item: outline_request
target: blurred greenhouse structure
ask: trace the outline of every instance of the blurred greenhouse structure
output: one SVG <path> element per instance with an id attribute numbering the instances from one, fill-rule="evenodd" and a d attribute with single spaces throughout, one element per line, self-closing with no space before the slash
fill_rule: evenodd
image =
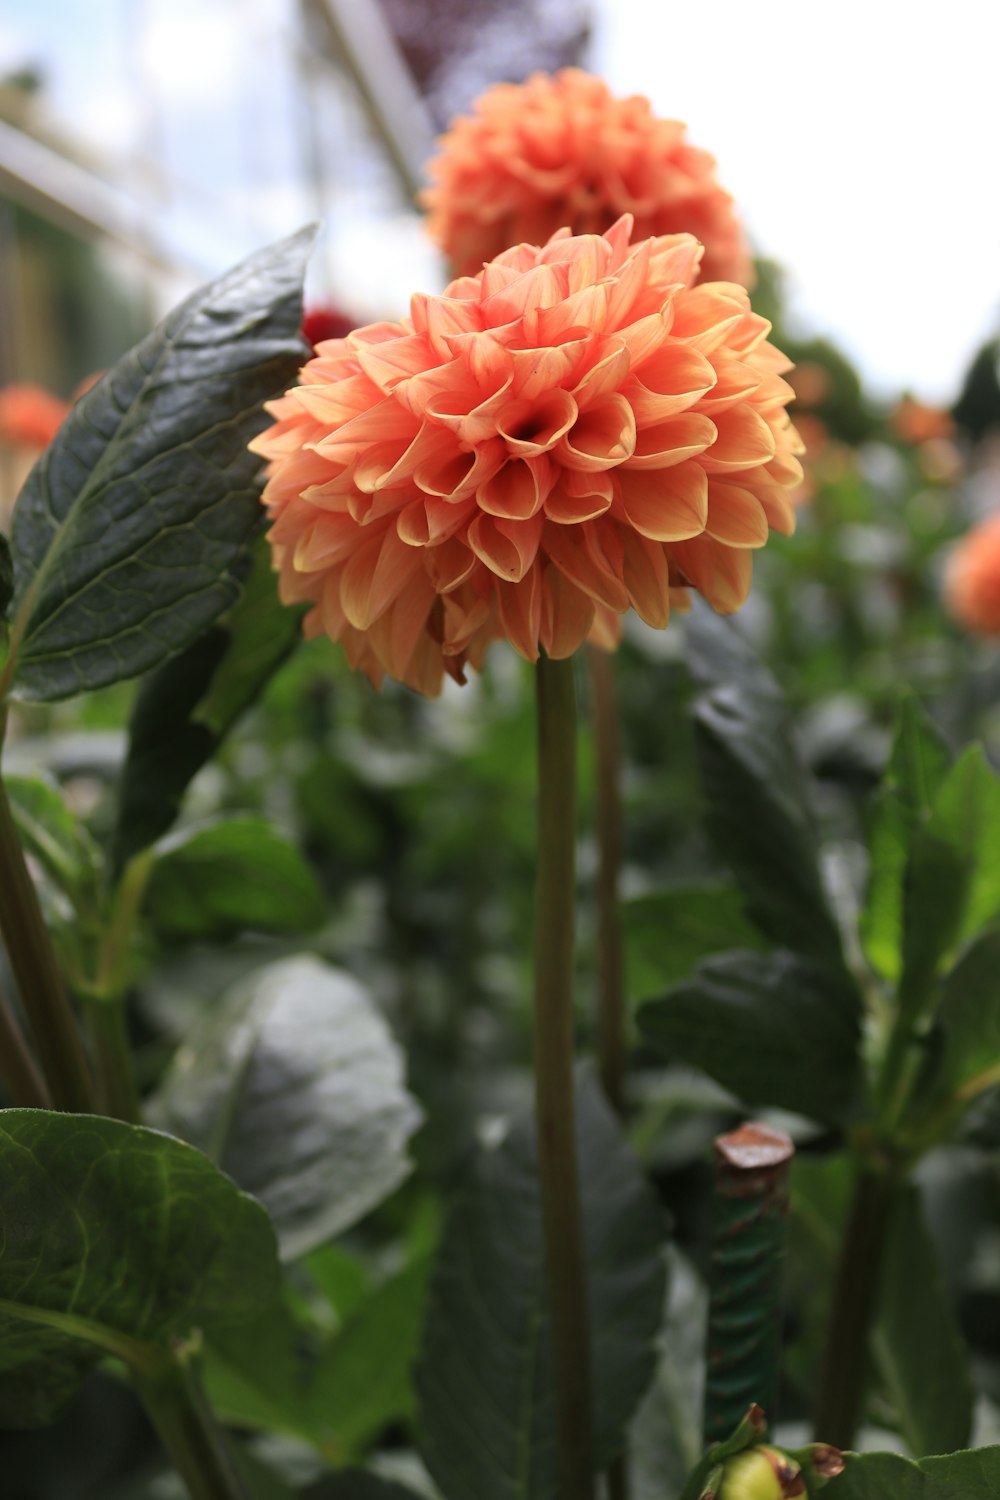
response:
<path id="1" fill-rule="evenodd" d="M 488 81 L 579 60 L 587 32 L 583 0 L 550 0 L 545 4 L 447 0 L 104 0 L 82 6 L 78 0 L 9 0 L 0 29 L 0 308 L 0 384 L 27 380 L 68 397 L 80 381 L 115 358 L 188 289 L 253 250 L 310 220 L 321 220 L 325 233 L 310 285 L 312 300 L 333 301 L 358 321 L 400 312 L 403 286 L 440 280 L 437 258 L 422 233 L 414 201 L 436 131 Z"/>

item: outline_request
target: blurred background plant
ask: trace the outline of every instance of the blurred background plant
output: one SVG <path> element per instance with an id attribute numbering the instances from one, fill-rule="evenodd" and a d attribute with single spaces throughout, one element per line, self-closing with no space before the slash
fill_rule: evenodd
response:
<path id="1" fill-rule="evenodd" d="M 406 1083 L 423 1111 L 411 1177 L 359 1212 L 346 1233 L 294 1263 L 260 1380 L 245 1380 L 245 1350 L 221 1351 L 208 1383 L 219 1408 L 250 1434 L 264 1470 L 332 1496 L 363 1492 L 321 1487 L 323 1464 L 361 1463 L 434 1493 L 414 1453 L 413 1363 L 444 1206 L 471 1149 L 530 1096 L 527 951 L 534 855 L 531 679 L 519 660 L 495 648 L 486 672 L 432 706 L 390 683 L 376 696 L 326 640 L 299 646 L 184 796 L 180 826 L 188 836 L 219 815 L 273 822 L 298 852 L 297 911 L 266 915 L 278 877 L 263 875 L 263 917 L 198 909 L 198 859 L 152 894 L 129 997 L 140 1084 L 170 1114 L 169 1060 L 242 977 L 306 944 L 368 987 L 405 1055 Z M 317 216 L 325 227 L 308 286 L 309 338 L 400 311 L 397 288 L 441 285 L 442 269 L 411 204 L 436 132 L 487 83 L 572 63 L 601 67 L 584 0 L 345 3 L 328 0 L 77 5 L 8 6 L 0 42 L 0 520 L 81 383 L 114 360 L 189 286 L 275 235 Z M 863 901 L 871 800 L 887 761 L 902 683 L 913 688 L 954 750 L 978 738 L 995 767 L 1000 756 L 1000 573 L 993 575 L 994 615 L 968 611 L 944 578 L 958 542 L 1000 508 L 1000 340 L 985 326 L 951 392 L 868 391 L 865 375 L 827 334 L 806 328 L 779 263 L 759 257 L 754 302 L 796 364 L 794 416 L 809 450 L 794 540 L 772 539 L 738 628 L 783 690 L 822 834 L 824 878 L 840 915 Z M 682 624 L 659 636 L 631 618 L 618 659 L 626 829 L 623 881 L 630 1005 L 679 983 L 712 947 L 759 946 L 706 831 Z M 634 1500 L 671 1494 L 693 1458 L 692 1415 L 707 1246 L 708 1142 L 755 1103 L 641 1043 L 634 1050 L 629 1134 L 676 1225 L 666 1356 L 633 1430 Z M 976 1441 L 1000 1435 L 1000 1092 L 995 1088 L 916 1172 L 944 1286 L 942 1318 L 962 1335 Z M 55 1431 L 0 1434 L 4 1500 L 138 1500 L 175 1494 L 140 1410 L 123 1384 L 99 1370 Z M 843 1132 L 776 1107 L 767 1114 L 799 1140 L 781 1414 L 789 1435 L 804 1435 L 818 1366 L 824 1294 L 843 1197 Z M 11 774 L 51 777 L 96 842 L 109 843 L 135 688 L 119 685 L 62 704 L 13 706 L 5 760 Z M 862 1439 L 918 1453 L 941 1432 L 918 1418 L 933 1398 L 900 1378 L 887 1332 Z M 595 879 L 589 737 L 581 736 L 580 1039 L 592 1042 Z M 296 1417 L 282 1369 L 330 1369 L 309 1415 Z M 65 903 L 53 886 L 50 906 L 57 924 Z"/>

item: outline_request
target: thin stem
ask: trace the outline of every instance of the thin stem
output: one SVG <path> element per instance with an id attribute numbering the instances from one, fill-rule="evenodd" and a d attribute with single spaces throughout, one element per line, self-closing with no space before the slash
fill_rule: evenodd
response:
<path id="1" fill-rule="evenodd" d="M 575 1128 L 573 1057 L 573 995 L 576 813 L 576 719 L 573 661 L 541 658 L 536 673 L 538 736 L 538 844 L 535 920 L 535 1091 L 540 1183 L 550 1295 L 560 1500 L 593 1500 L 589 1316 Z"/>
<path id="2" fill-rule="evenodd" d="M 27 866 L 3 783 L 0 778 L 0 929 L 55 1108 L 71 1111 L 86 1111 L 92 1107 L 91 1085 L 81 1036 Z"/>
<path id="3" fill-rule="evenodd" d="M 101 1112 L 128 1123 L 141 1124 L 142 1118 L 126 1024 L 125 1007 L 121 997 L 105 999 L 91 999 L 86 1002 L 86 1013 L 99 1083 Z"/>
<path id="4" fill-rule="evenodd" d="M 222 1434 L 211 1415 L 191 1366 L 175 1358 L 164 1362 L 154 1374 L 133 1374 L 134 1384 L 172 1462 L 184 1481 L 192 1500 L 246 1500 L 246 1491 L 238 1475 Z"/>
<path id="5" fill-rule="evenodd" d="M 877 1297 L 895 1185 L 894 1175 L 860 1163 L 857 1172 L 852 1203 L 844 1235 L 831 1308 L 815 1421 L 816 1439 L 842 1449 L 851 1448 L 862 1412 L 868 1366 L 870 1334 L 877 1307 Z"/>
<path id="6" fill-rule="evenodd" d="M 596 758 L 596 826 L 599 858 L 597 885 L 598 930 L 598 1045 L 600 1078 L 608 1102 L 620 1117 L 624 1109 L 626 1043 L 622 945 L 618 906 L 620 869 L 622 854 L 622 814 L 620 790 L 620 735 L 613 656 L 593 645 L 586 651 L 589 665 Z"/>
<path id="7" fill-rule="evenodd" d="M 118 886 L 111 918 L 101 949 L 98 977 L 85 996 L 88 1018 L 104 1111 L 117 1118 L 133 1123 L 141 1123 L 141 1111 L 128 1038 L 125 1002 L 134 931 L 152 868 L 152 853 L 148 851 L 129 861 Z"/>
<path id="8" fill-rule="evenodd" d="M 11 1103 L 16 1106 L 44 1108 L 51 1108 L 51 1097 L 6 995 L 0 992 L 0 1072 Z"/>

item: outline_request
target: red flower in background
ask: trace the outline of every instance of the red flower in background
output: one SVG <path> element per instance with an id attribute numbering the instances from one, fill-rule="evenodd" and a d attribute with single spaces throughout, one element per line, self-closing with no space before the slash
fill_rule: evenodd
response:
<path id="1" fill-rule="evenodd" d="M 630 243 L 627 217 L 602 236 L 558 234 L 545 246 L 518 245 L 499 256 L 476 277 L 455 280 L 442 296 L 414 296 L 409 320 L 370 325 L 324 346 L 300 373 L 300 384 L 268 408 L 277 420 L 251 446 L 270 461 L 264 500 L 274 521 L 269 534 L 285 602 L 311 601 L 305 629 L 343 642 L 349 660 L 377 683 L 385 672 L 429 695 L 439 692 L 446 671 L 461 682 L 466 662 L 479 667 L 491 640 L 505 637 L 528 659 L 570 656 L 588 636 L 613 645 L 619 616 L 630 608 L 661 628 L 692 586 L 722 613 L 737 609 L 750 589 L 752 550 L 765 544 L 770 529 L 795 529 L 788 491 L 801 478 L 800 445 L 785 408 L 793 393 L 782 377 L 790 362 L 766 341 L 770 324 L 752 312 L 743 287 L 695 282 L 702 247 L 688 234 Z"/>
<path id="2" fill-rule="evenodd" d="M 303 317 L 301 328 L 303 336 L 314 348 L 320 343 L 327 340 L 345 338 L 356 325 L 355 320 L 351 319 L 338 307 L 329 304 L 314 307 L 306 310 Z"/>
<path id="3" fill-rule="evenodd" d="M 1000 636 L 1000 515 L 995 515 L 968 532 L 955 548 L 946 569 L 944 595 L 947 608 L 955 620 L 971 632 L 987 636 Z"/>
<path id="4" fill-rule="evenodd" d="M 0 439 L 13 446 L 41 451 L 49 445 L 70 409 L 70 404 L 56 397 L 39 386 L 28 383 L 14 383 L 0 389 Z"/>
<path id="5" fill-rule="evenodd" d="M 434 184 L 423 194 L 431 233 L 450 260 L 455 275 L 472 275 L 510 246 L 524 241 L 542 245 L 560 227 L 568 226 L 574 234 L 602 233 L 625 212 L 634 216 L 634 238 L 690 232 L 705 246 L 701 277 L 752 284 L 753 268 L 746 241 L 730 197 L 716 181 L 714 158 L 687 142 L 685 125 L 656 117 L 644 96 L 617 99 L 600 79 L 573 67 L 552 75 L 536 73 L 521 85 L 500 84 L 483 93 L 470 116 L 459 118 L 440 142 L 440 153 L 428 166 Z"/>

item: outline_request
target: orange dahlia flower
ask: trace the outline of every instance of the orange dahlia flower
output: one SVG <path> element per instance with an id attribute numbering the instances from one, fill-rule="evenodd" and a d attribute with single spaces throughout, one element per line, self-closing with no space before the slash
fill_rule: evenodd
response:
<path id="1" fill-rule="evenodd" d="M 685 232 L 693 234 L 705 247 L 701 276 L 752 285 L 752 260 L 732 200 L 715 179 L 715 158 L 686 142 L 684 124 L 656 118 L 646 97 L 615 98 L 600 79 L 571 67 L 552 75 L 537 73 L 521 85 L 499 84 L 478 99 L 473 116 L 459 118 L 440 142 L 440 155 L 428 165 L 433 184 L 423 196 L 430 232 L 449 259 L 456 275 L 473 275 L 509 246 L 522 242 L 543 243 L 559 228 L 567 225 L 574 234 L 602 233 L 625 212 L 634 216 L 634 239 Z"/>
<path id="2" fill-rule="evenodd" d="M 320 346 L 293 389 L 268 407 L 276 421 L 251 446 L 271 462 L 264 498 L 273 520 L 269 535 L 285 601 L 312 601 L 306 633 L 327 632 L 377 684 L 384 672 L 429 695 L 439 692 L 445 670 L 461 682 L 466 662 L 479 666 L 490 641 L 505 636 L 526 659 L 569 656 L 589 636 L 612 645 L 618 616 L 633 607 L 652 626 L 666 626 L 670 606 L 694 587 L 721 613 L 737 609 L 749 590 L 752 554 L 773 528 L 789 534 L 795 526 L 788 491 L 801 477 L 799 441 L 784 407 L 793 394 L 782 376 L 789 361 L 766 341 L 770 325 L 751 311 L 746 291 L 735 283 L 693 284 L 702 247 L 689 234 L 630 243 L 627 216 L 603 236 L 555 235 L 543 248 L 522 244 L 503 253 L 474 278 L 454 280 L 442 296 L 415 295 L 408 320 L 370 325 Z"/>
<path id="3" fill-rule="evenodd" d="M 1000 515 L 995 515 L 968 532 L 952 553 L 946 570 L 944 594 L 947 607 L 954 619 L 969 631 L 986 636 L 1000 636 Z"/>
<path id="4" fill-rule="evenodd" d="M 70 408 L 69 404 L 40 387 L 29 383 L 14 383 L 0 389 L 0 438 L 13 446 L 42 450 L 49 445 L 62 423 Z"/>

